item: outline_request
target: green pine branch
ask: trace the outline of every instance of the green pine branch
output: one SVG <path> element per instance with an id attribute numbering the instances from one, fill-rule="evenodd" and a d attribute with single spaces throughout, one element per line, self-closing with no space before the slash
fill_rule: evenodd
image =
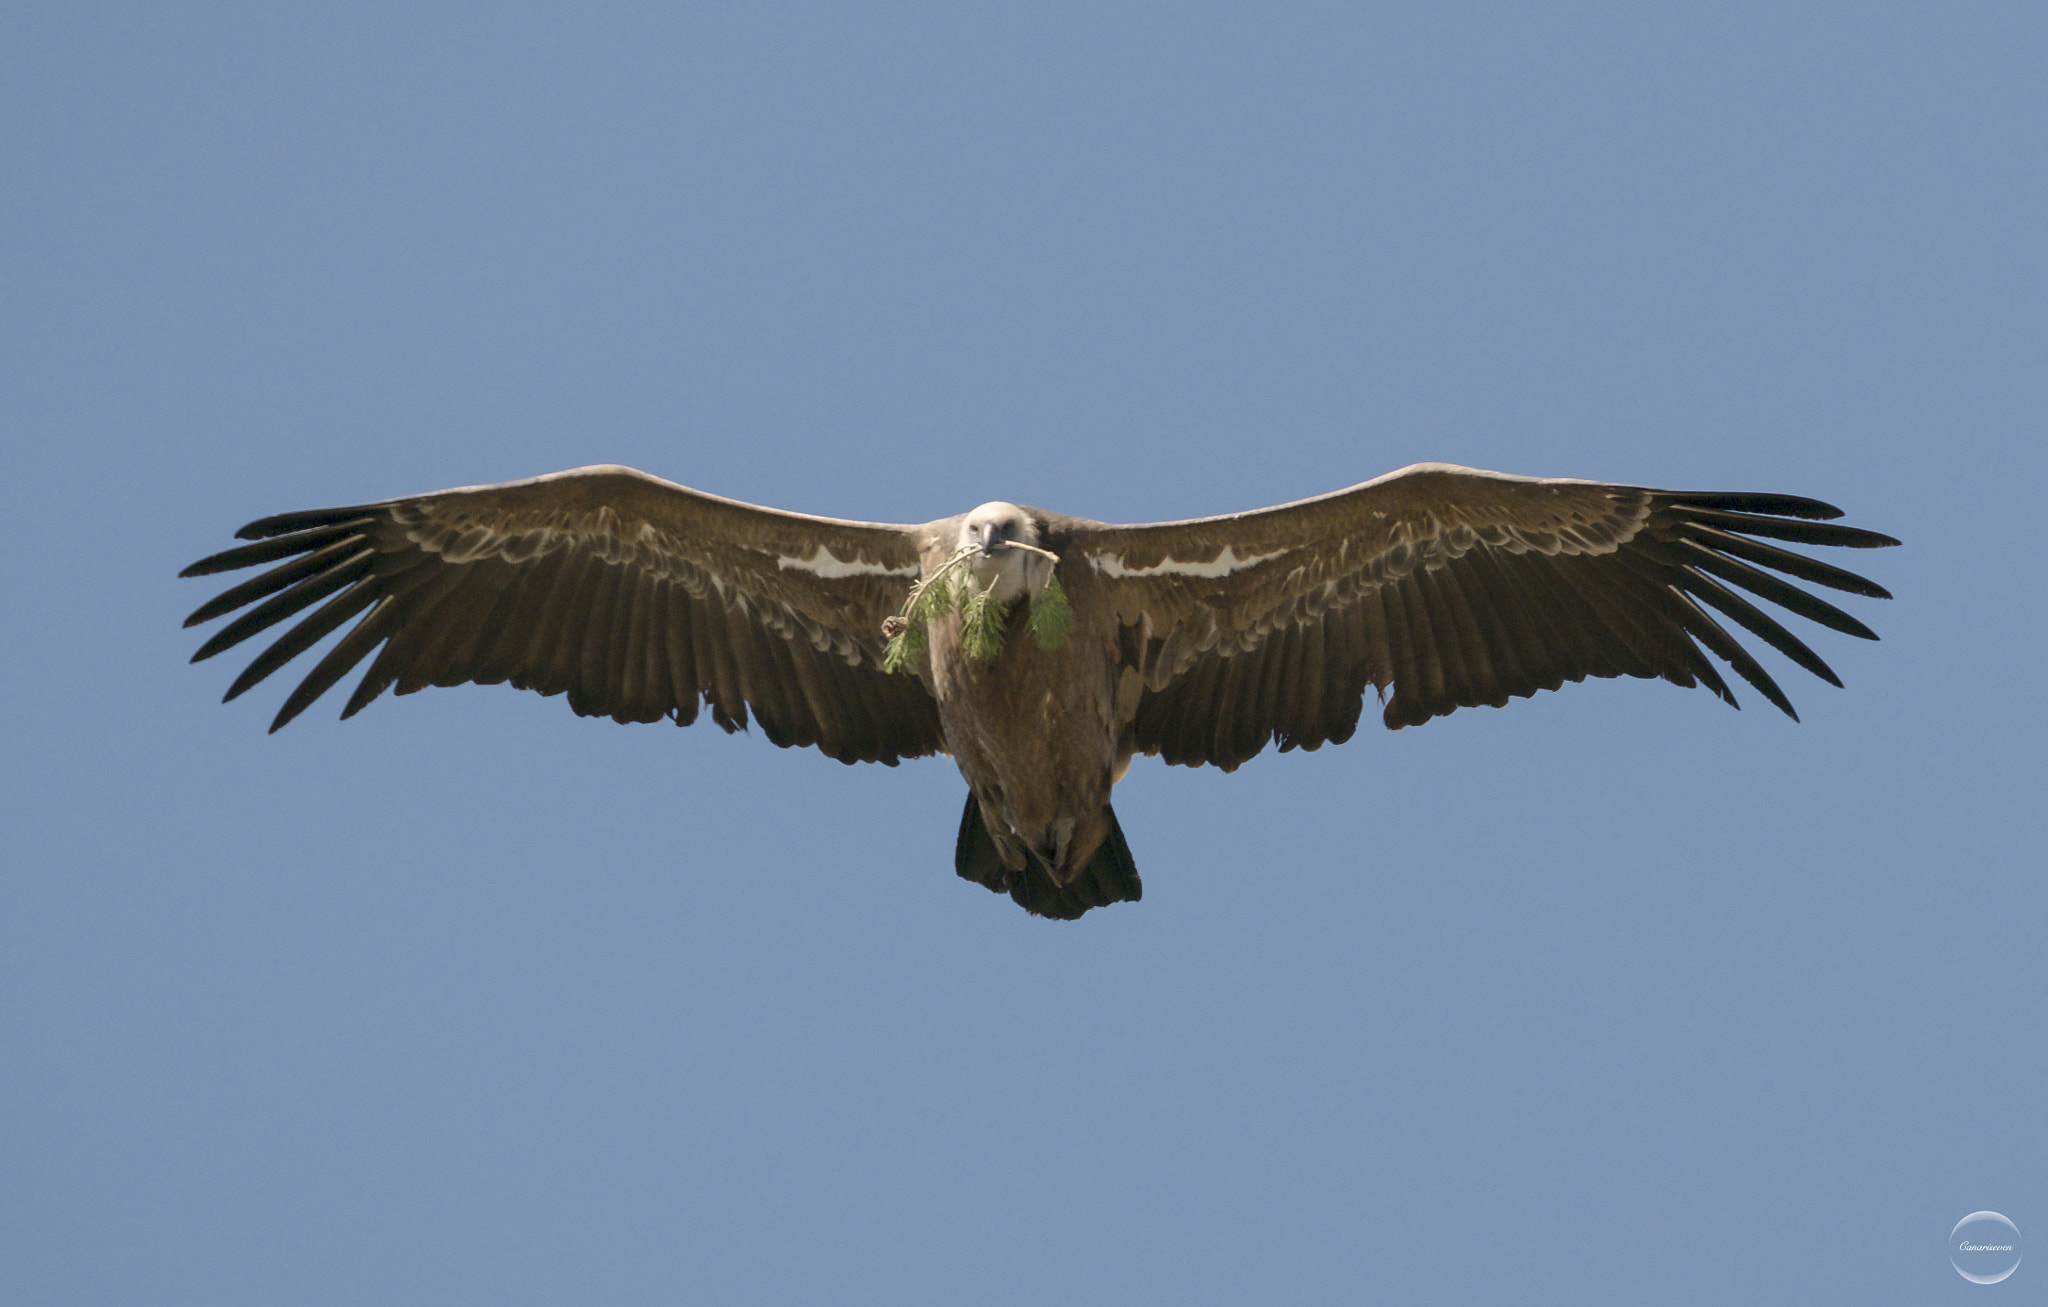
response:
<path id="1" fill-rule="evenodd" d="M 970 553 L 966 549 L 955 554 L 931 577 L 913 586 L 898 617 L 884 624 L 888 636 L 882 661 L 885 672 L 914 672 L 928 651 L 928 623 L 953 612 L 961 615 L 963 644 L 971 657 L 987 661 L 1001 654 L 1009 609 L 992 601 L 991 591 L 979 588 L 965 575 L 956 582 L 951 573 Z M 1033 641 L 1042 649 L 1057 648 L 1070 634 L 1073 620 L 1071 606 L 1055 574 L 1031 601 L 1027 626 Z"/>

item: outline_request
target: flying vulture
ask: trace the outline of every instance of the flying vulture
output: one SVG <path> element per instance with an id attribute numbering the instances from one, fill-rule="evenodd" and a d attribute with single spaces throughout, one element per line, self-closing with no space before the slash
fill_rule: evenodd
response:
<path id="1" fill-rule="evenodd" d="M 1741 591 L 1847 635 L 1876 639 L 1861 622 L 1773 573 L 1864 596 L 1889 598 L 1880 585 L 1772 542 L 1865 548 L 1898 544 L 1889 536 L 1829 523 L 1841 510 L 1811 499 L 1776 494 L 1675 492 L 1421 463 L 1334 493 L 1255 511 L 1157 524 L 1111 525 L 996 501 L 925 525 L 889 525 L 798 515 L 713 496 L 621 466 L 591 466 L 526 480 L 259 519 L 236 533 L 248 543 L 191 564 L 184 577 L 271 565 L 198 608 L 188 626 L 246 609 L 196 651 L 196 662 L 297 617 L 230 685 L 230 701 L 343 625 L 353 624 L 287 697 L 269 729 L 281 728 L 366 658 L 372 661 L 340 714 L 351 717 L 385 690 L 509 682 L 620 722 L 695 721 L 702 707 L 728 733 L 754 721 L 776 746 L 813 746 L 846 764 L 950 753 L 970 787 L 956 842 L 956 871 L 1040 915 L 1067 919 L 1142 892 L 1109 796 L 1136 753 L 1231 771 L 1268 745 L 1312 750 L 1351 737 L 1370 686 L 1391 729 L 1591 677 L 1658 677 L 1736 700 L 1709 652 L 1796 721 L 1789 699 L 1710 608 L 1832 685 L 1842 683 L 1821 659 Z"/>

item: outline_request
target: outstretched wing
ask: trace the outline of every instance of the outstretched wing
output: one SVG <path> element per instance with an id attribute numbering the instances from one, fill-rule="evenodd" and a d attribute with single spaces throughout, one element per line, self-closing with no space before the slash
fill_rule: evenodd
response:
<path id="1" fill-rule="evenodd" d="M 1683 686 L 1706 685 L 1732 705 L 1735 698 L 1702 645 L 1796 721 L 1790 702 L 1768 674 L 1707 610 L 1713 608 L 1824 680 L 1841 681 L 1817 655 L 1739 590 L 1851 636 L 1876 639 L 1862 623 L 1772 572 L 1852 593 L 1888 599 L 1878 584 L 1765 541 L 1864 548 L 1898 544 L 1887 535 L 1824 523 L 1841 512 L 1818 501 L 1782 495 L 1673 492 L 1569 480 L 1523 478 L 1441 464 L 1420 464 L 1333 494 L 1256 512 L 1139 527 L 1073 523 L 1062 548 L 1098 573 L 1121 624 L 1118 706 L 1128 747 L 1178 763 L 1236 767 L 1274 740 L 1284 749 L 1348 740 L 1357 725 L 1366 686 L 1380 690 L 1389 728 L 1418 724 L 1462 706 L 1495 704 L 1590 676 L 1661 677 Z"/>
<path id="2" fill-rule="evenodd" d="M 313 608 L 251 662 L 225 695 L 231 700 L 350 620 L 361 617 L 290 693 L 270 729 L 284 725 L 375 651 L 375 657 L 341 714 L 347 718 L 393 685 L 400 694 L 472 681 L 566 694 L 575 713 L 620 721 L 695 720 L 701 700 L 729 733 L 746 726 L 748 709 L 777 746 L 816 746 L 839 761 L 886 761 L 937 752 L 942 740 L 935 704 L 919 679 L 882 671 L 881 622 L 901 605 L 919 569 L 915 527 L 850 522 L 786 513 L 707 495 L 622 466 L 593 466 L 527 480 L 262 519 L 237 533 L 255 542 L 202 559 L 180 575 L 196 576 L 276 563 L 194 611 L 188 627 L 254 604 L 200 647 L 197 662 Z"/>

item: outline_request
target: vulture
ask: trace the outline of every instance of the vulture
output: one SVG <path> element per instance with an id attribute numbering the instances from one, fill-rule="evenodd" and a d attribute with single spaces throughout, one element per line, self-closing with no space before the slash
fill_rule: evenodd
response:
<path id="1" fill-rule="evenodd" d="M 1813 499 L 1766 493 L 1689 493 L 1420 463 L 1333 493 L 1253 511 L 1164 523 L 1117 526 L 998 501 L 918 526 L 804 516 L 718 497 L 621 466 L 591 466 L 524 480 L 261 518 L 236 533 L 248 543 L 192 563 L 184 577 L 266 567 L 193 611 L 187 627 L 244 610 L 197 649 L 195 663 L 296 618 L 229 686 L 229 701 L 352 621 L 286 698 L 269 729 L 280 729 L 367 658 L 368 666 L 340 713 L 349 718 L 383 693 L 476 682 L 566 695 L 574 713 L 631 722 L 711 720 L 730 733 L 753 721 L 775 746 L 809 746 L 847 764 L 951 754 L 969 787 L 955 848 L 956 871 L 1042 916 L 1067 919 L 1141 894 L 1141 880 L 1109 799 L 1135 754 L 1231 771 L 1275 742 L 1282 751 L 1349 740 L 1371 688 L 1392 730 L 1591 677 L 1655 677 L 1737 701 L 1709 653 L 1795 721 L 1792 703 L 1721 618 L 1837 687 L 1838 675 L 1757 600 L 1851 636 L 1877 638 L 1863 623 L 1784 577 L 1875 599 L 1890 595 L 1872 581 L 1783 546 L 1896 546 L 1890 536 L 1832 523 L 1841 510 Z"/>

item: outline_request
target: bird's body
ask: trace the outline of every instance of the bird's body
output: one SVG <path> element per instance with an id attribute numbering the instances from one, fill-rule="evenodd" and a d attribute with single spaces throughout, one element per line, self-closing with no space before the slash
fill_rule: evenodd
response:
<path id="1" fill-rule="evenodd" d="M 1790 701 L 1701 604 L 1715 608 L 1823 679 L 1840 683 L 1815 654 L 1730 585 L 1848 634 L 1876 638 L 1856 620 L 1761 568 L 1879 598 L 1875 583 L 1763 540 L 1870 548 L 1896 540 L 1823 522 L 1839 510 L 1787 495 L 1677 493 L 1423 464 L 1336 493 L 1250 514 L 1121 527 L 998 502 L 917 527 L 842 521 L 754 508 L 614 466 L 258 521 L 239 533 L 258 542 L 201 560 L 186 575 L 279 564 L 198 609 L 187 624 L 255 605 L 201 647 L 198 660 L 312 608 L 233 683 L 231 699 L 350 620 L 360 619 L 286 700 L 273 731 L 376 651 L 344 717 L 389 688 L 499 682 L 567 696 L 577 713 L 689 724 L 702 706 L 729 732 L 755 720 L 774 744 L 814 746 L 847 763 L 950 753 L 971 789 L 956 845 L 956 870 L 1042 915 L 1066 917 L 1140 894 L 1140 880 L 1110 804 L 1110 789 L 1137 753 L 1231 770 L 1269 744 L 1310 749 L 1351 736 L 1370 685 L 1392 729 L 1591 676 L 1658 676 L 1734 698 L 1701 644 L 1791 715 Z M 884 629 L 923 641 L 893 661 Z M 953 606 L 918 604 L 948 586 Z M 1037 621 L 1058 600 L 1060 624 Z"/>
<path id="2" fill-rule="evenodd" d="M 1078 609 L 1074 635 L 1053 648 L 1041 648 L 1018 629 L 1009 630 L 999 654 L 984 660 L 967 652 L 959 616 L 936 623 L 930 637 L 930 677 L 947 747 L 971 789 L 955 867 L 982 883 L 1009 890 L 1040 911 L 1076 894 L 1105 903 L 1138 896 L 1139 882 L 1127 850 L 1112 847 L 1100 866 L 1094 862 L 1114 824 L 1109 792 L 1129 749 L 1120 750 L 1112 681 L 1115 662 L 1099 622 L 1089 620 L 1100 606 L 1100 595 L 1085 577 L 1067 591 Z M 1073 903 L 1077 913 L 1098 902 Z M 1088 883 L 1073 884 L 1085 870 Z M 1007 620 L 1021 627 L 1019 612 Z"/>

